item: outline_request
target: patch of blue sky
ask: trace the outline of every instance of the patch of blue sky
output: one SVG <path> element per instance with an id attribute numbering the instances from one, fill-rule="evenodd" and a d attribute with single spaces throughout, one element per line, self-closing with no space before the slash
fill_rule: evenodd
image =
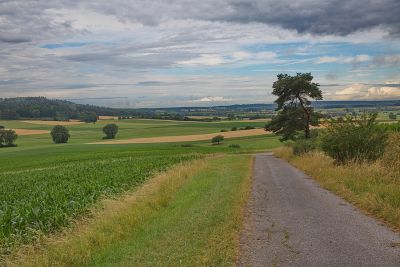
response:
<path id="1" fill-rule="evenodd" d="M 67 42 L 63 43 L 59 43 L 47 44 L 40 46 L 42 48 L 51 49 L 68 48 L 81 47 L 90 44 L 90 42 Z"/>
<path id="2" fill-rule="evenodd" d="M 273 74 L 284 73 L 309 72 L 327 72 L 331 69 L 326 66 L 319 66 L 317 67 L 309 62 L 301 62 L 296 60 L 292 60 L 287 62 L 292 64 L 269 63 L 259 64 L 245 65 L 227 64 L 215 66 L 203 66 L 183 67 L 179 67 L 167 69 L 158 70 L 158 73 L 162 74 L 175 75 L 210 75 L 215 74 L 239 76 L 246 75 L 255 75 L 255 76 L 267 74 L 269 75 Z"/>
<path id="3" fill-rule="evenodd" d="M 81 42 L 71 42 L 57 43 L 45 44 L 39 47 L 42 47 L 40 48 L 52 49 L 71 48 L 77 48 L 82 47 L 88 45 L 98 44 L 105 45 L 113 45 L 116 43 L 112 42 L 101 42 L 87 41 L 83 41 Z"/>
<path id="4" fill-rule="evenodd" d="M 264 44 L 260 44 L 245 46 L 243 48 L 244 50 L 255 53 L 268 51 L 275 52 L 278 56 L 297 57 L 305 57 L 312 56 L 316 57 L 329 56 L 353 56 L 363 54 L 369 55 L 370 56 L 383 55 L 388 53 L 388 51 L 399 52 L 400 48 L 395 45 L 391 45 L 386 42 L 368 43 L 333 42 L 320 43 L 296 42 L 294 43 L 286 43 Z"/>

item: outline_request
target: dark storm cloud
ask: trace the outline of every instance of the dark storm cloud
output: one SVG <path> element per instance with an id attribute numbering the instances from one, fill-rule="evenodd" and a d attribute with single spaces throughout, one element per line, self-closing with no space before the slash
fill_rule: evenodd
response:
<path id="1" fill-rule="evenodd" d="M 148 25 L 157 25 L 169 20 L 180 19 L 190 19 L 206 21 L 219 21 L 237 23 L 260 23 L 278 26 L 286 29 L 295 30 L 301 33 L 309 33 L 317 35 L 331 34 L 336 35 L 345 35 L 362 30 L 368 30 L 379 26 L 383 28 L 394 37 L 400 37 L 400 0 L 295 0 L 256 0 L 252 1 L 236 0 L 212 0 L 194 1 L 173 0 L 169 1 L 157 0 L 146 2 L 136 0 L 128 1 L 119 0 L 111 1 L 106 0 L 88 1 L 51 1 L 39 0 L 37 1 L 0 1 L 0 42 L 11 43 L 20 43 L 32 41 L 73 32 L 69 21 L 57 22 L 48 12 L 49 10 L 74 9 L 85 9 L 116 17 L 119 21 L 133 21 Z"/>
<path id="2" fill-rule="evenodd" d="M 144 7 L 141 1 L 118 1 L 97 1 L 93 3 L 86 3 L 89 7 L 101 12 L 118 17 L 122 20 L 138 21 L 144 24 L 151 25 L 159 24 L 169 19 L 192 19 L 241 23 L 250 23 L 254 22 L 278 26 L 286 29 L 295 30 L 300 33 L 309 33 L 317 35 L 347 35 L 354 32 L 371 29 L 379 26 L 384 28 L 393 36 L 400 36 L 400 0 L 282 0 L 278 1 L 274 0 L 222 0 L 184 1 L 180 0 L 164 1 L 151 1 L 151 5 Z"/>
<path id="3" fill-rule="evenodd" d="M 293 29 L 301 33 L 321 34 L 346 35 L 357 31 L 370 29 L 379 26 L 385 27 L 392 35 L 400 35 L 400 1 L 396 0 L 331 0 L 327 1 L 313 0 L 306 0 L 294 1 L 290 0 L 272 1 L 254 1 L 250 2 L 241 0 L 233 0 L 230 4 L 232 8 L 230 14 L 224 16 L 224 20 L 242 22 L 256 22 L 277 25 L 287 29 Z"/>

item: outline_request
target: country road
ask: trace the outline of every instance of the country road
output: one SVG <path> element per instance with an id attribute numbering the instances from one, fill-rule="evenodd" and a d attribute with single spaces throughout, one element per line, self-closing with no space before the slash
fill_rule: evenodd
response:
<path id="1" fill-rule="evenodd" d="M 389 229 L 376 220 L 365 215 L 350 204 L 328 191 L 321 188 L 310 178 L 284 161 L 276 158 L 269 154 L 258 154 L 255 161 L 251 196 L 246 210 L 244 228 L 240 237 L 240 254 L 238 266 L 370 266 L 400 266 L 400 236 Z"/>

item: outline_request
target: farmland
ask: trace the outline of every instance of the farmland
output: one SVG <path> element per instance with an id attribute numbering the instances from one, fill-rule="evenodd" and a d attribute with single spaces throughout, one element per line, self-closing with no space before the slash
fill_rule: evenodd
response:
<path id="1" fill-rule="evenodd" d="M 103 134 L 101 130 L 104 125 L 111 122 L 117 122 L 120 128 L 117 140 L 135 137 L 137 138 L 217 133 L 222 129 L 229 130 L 233 127 L 263 127 L 265 123 L 260 121 L 252 122 L 231 121 L 227 122 L 185 122 L 129 119 L 121 121 L 101 120 L 96 123 L 71 125 L 67 126 L 71 134 L 71 138 L 68 144 L 53 145 L 49 134 L 21 135 L 17 141 L 17 147 L 0 149 L 0 201 L 1 205 L 0 220 L 0 237 L 3 257 L 23 244 L 35 243 L 38 237 L 45 235 L 51 235 L 73 224 L 77 220 L 90 214 L 90 210 L 102 199 L 116 197 L 125 192 L 133 190 L 151 177 L 172 167 L 177 164 L 205 157 L 210 154 L 221 153 L 243 153 L 268 150 L 280 145 L 277 137 L 267 134 L 226 139 L 222 145 L 212 146 L 209 140 L 188 142 L 110 145 L 95 145 L 87 143 L 101 141 Z M 50 131 L 51 125 L 27 123 L 22 121 L 0 121 L 0 124 L 10 128 Z M 240 148 L 230 148 L 229 144 L 238 144 Z"/>

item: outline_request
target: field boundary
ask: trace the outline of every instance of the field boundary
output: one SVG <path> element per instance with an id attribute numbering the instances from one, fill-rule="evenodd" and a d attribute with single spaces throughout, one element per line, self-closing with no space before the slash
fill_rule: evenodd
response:
<path id="1" fill-rule="evenodd" d="M 181 142 L 199 141 L 212 140 L 210 139 L 217 135 L 221 135 L 227 138 L 231 138 L 253 136 L 270 134 L 272 132 L 266 131 L 263 129 L 251 129 L 249 130 L 241 130 L 225 132 L 219 132 L 206 134 L 194 135 L 169 136 L 152 137 L 140 138 L 134 138 L 118 140 L 103 141 L 91 143 L 87 144 L 123 144 L 158 143 Z"/>

